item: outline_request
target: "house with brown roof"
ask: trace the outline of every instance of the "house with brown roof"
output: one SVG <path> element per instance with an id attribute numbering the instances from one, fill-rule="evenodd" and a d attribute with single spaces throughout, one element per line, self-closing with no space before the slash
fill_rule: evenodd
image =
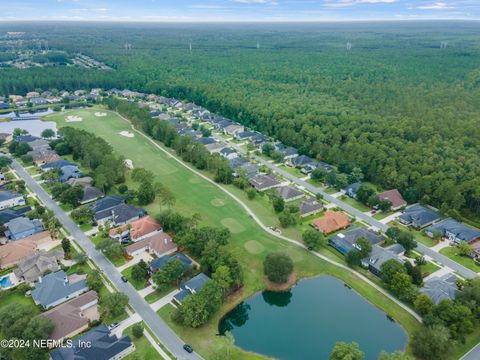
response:
<path id="1" fill-rule="evenodd" d="M 334 211 L 328 210 L 325 215 L 319 218 L 314 220 L 311 224 L 312 227 L 324 234 L 328 234 L 339 230 L 347 228 L 351 222 L 347 214 L 338 211 Z"/>
<path id="2" fill-rule="evenodd" d="M 380 201 L 388 201 L 392 204 L 391 209 L 393 210 L 397 210 L 407 205 L 407 203 L 403 198 L 399 191 L 397 189 L 393 189 L 378 194 L 377 196 Z"/>
<path id="3" fill-rule="evenodd" d="M 35 165 L 39 166 L 50 162 L 56 161 L 61 159 L 59 155 L 57 153 L 52 150 L 48 148 L 39 148 L 41 149 L 36 149 L 28 152 L 27 155 L 31 156 Z"/>
<path id="4" fill-rule="evenodd" d="M 145 216 L 130 223 L 110 230 L 109 235 L 112 238 L 120 240 L 127 238 L 129 238 L 133 241 L 136 242 L 162 231 L 161 225 L 156 222 L 151 216 Z"/>
<path id="5" fill-rule="evenodd" d="M 166 233 L 162 232 L 158 232 L 153 235 L 136 242 L 126 247 L 126 251 L 129 256 L 134 256 L 146 251 L 159 257 L 173 253 L 177 250 L 177 245 L 173 242 L 171 237 Z"/>
<path id="6" fill-rule="evenodd" d="M 98 309 L 98 295 L 95 291 L 91 290 L 75 298 L 40 315 L 41 316 L 51 320 L 54 325 L 54 329 L 50 336 L 51 339 L 55 340 L 59 340 L 67 338 L 71 338 L 87 329 L 88 329 L 90 322 L 99 320 L 100 316 Z"/>
<path id="7" fill-rule="evenodd" d="M 44 231 L 16 241 L 12 241 L 0 247 L 0 269 L 5 269 L 11 267 L 15 265 L 24 259 L 37 252 L 40 245 L 52 241 L 49 231 Z"/>

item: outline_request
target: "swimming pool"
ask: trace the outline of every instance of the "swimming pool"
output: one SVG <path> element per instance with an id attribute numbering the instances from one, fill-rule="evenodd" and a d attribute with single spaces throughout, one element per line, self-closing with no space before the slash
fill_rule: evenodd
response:
<path id="1" fill-rule="evenodd" d="M 0 279 L 0 287 L 4 288 L 8 288 L 12 286 L 13 285 L 10 279 L 10 276 L 8 275 Z"/>

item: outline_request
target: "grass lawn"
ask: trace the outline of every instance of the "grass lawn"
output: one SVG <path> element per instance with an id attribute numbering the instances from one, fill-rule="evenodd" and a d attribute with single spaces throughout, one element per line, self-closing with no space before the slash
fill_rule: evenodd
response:
<path id="1" fill-rule="evenodd" d="M 279 168 L 299 178 L 302 178 L 306 176 L 306 175 L 302 173 L 299 169 L 292 167 L 284 165 L 280 165 Z"/>
<path id="2" fill-rule="evenodd" d="M 44 172 L 42 171 L 37 167 L 35 166 L 32 167 L 30 167 L 27 169 L 25 170 L 31 175 L 41 174 Z M 40 179 L 39 177 L 36 179 Z"/>
<path id="3" fill-rule="evenodd" d="M 243 266 L 244 271 L 245 285 L 241 292 L 232 296 L 210 322 L 200 329 L 180 329 L 174 326 L 177 333 L 186 341 L 192 344 L 204 357 L 209 358 L 214 353 L 218 320 L 240 301 L 265 288 L 263 279 L 262 262 L 267 254 L 274 251 L 284 251 L 293 259 L 297 276 L 301 278 L 322 274 L 332 275 L 347 283 L 377 306 L 395 318 L 410 334 L 420 325 L 413 317 L 372 287 L 344 270 L 320 260 L 305 250 L 270 235 L 261 229 L 249 216 L 240 205 L 216 186 L 201 178 L 175 161 L 155 147 L 136 132 L 134 138 L 127 138 L 118 134 L 122 131 L 131 131 L 130 125 L 113 112 L 105 111 L 108 115 L 98 119 L 94 114 L 98 108 L 69 111 L 68 114 L 74 114 L 83 118 L 83 122 L 65 123 L 67 112 L 48 116 L 47 120 L 56 120 L 58 127 L 71 126 L 89 131 L 106 140 L 118 154 L 132 160 L 134 166 L 146 168 L 153 172 L 156 180 L 161 182 L 173 192 L 176 198 L 175 210 L 187 216 L 201 214 L 201 225 L 222 226 L 228 227 L 232 234 L 228 248 Z M 233 359 L 250 358 L 250 354 L 237 348 Z M 160 211 L 159 203 L 155 203 L 147 208 L 153 216 Z M 268 215 L 270 210 L 263 210 L 261 218 Z M 252 209 L 259 212 L 260 205 Z"/>
<path id="4" fill-rule="evenodd" d="M 442 249 L 441 248 L 440 253 L 448 257 L 454 261 L 470 269 L 475 272 L 480 272 L 480 265 L 476 264 L 473 259 L 472 259 L 468 257 L 458 255 L 456 247 L 446 247 Z"/>
<path id="5" fill-rule="evenodd" d="M 145 280 L 141 281 L 134 280 L 132 277 L 131 272 L 133 268 L 133 266 L 131 266 L 122 271 L 122 275 L 124 275 L 135 289 L 138 290 L 145 288 L 146 282 Z"/>
<path id="6" fill-rule="evenodd" d="M 382 211 L 381 211 L 377 212 L 377 213 L 373 215 L 373 218 L 377 220 L 381 220 L 387 217 L 392 214 L 394 213 L 392 212 L 386 212 L 386 213 Z"/>
<path id="7" fill-rule="evenodd" d="M 160 355 L 145 336 L 145 335 L 137 339 L 132 333 L 132 325 L 123 331 L 123 335 L 129 335 L 133 342 L 136 348 L 135 352 L 128 355 L 123 359 L 130 360 L 134 360 L 138 359 L 147 360 L 152 360 L 159 359 Z M 143 332 L 147 331 L 145 328 Z"/>
<path id="8" fill-rule="evenodd" d="M 324 192 L 331 195 L 332 194 L 334 194 L 338 192 L 339 191 L 335 188 L 331 187 L 325 187 L 327 188 L 323 189 Z M 317 181 L 316 183 L 314 180 L 314 185 L 319 185 Z"/>
<path id="9" fill-rule="evenodd" d="M 166 289 L 167 290 L 159 291 L 155 290 L 155 291 L 147 295 L 144 299 L 150 304 L 155 302 L 159 300 L 175 289 L 173 286 Z"/>
<path id="10" fill-rule="evenodd" d="M 2 308 L 10 304 L 17 304 L 30 305 L 36 309 L 36 312 L 40 312 L 39 308 L 35 305 L 31 297 L 32 296 L 26 296 L 22 293 L 16 289 L 15 288 L 10 290 L 6 290 L 4 294 L 2 292 L 2 296 L 0 296 L 0 308 Z"/>
<path id="11" fill-rule="evenodd" d="M 122 256 L 114 258 L 110 257 L 107 256 L 107 257 L 112 263 L 115 267 L 121 266 L 125 264 L 126 261 L 124 257 Z M 94 237 L 90 237 L 90 239 L 95 246 L 100 242 L 102 238 L 100 237 L 102 236 L 98 235 Z"/>
<path id="12" fill-rule="evenodd" d="M 348 196 L 344 195 L 343 195 L 339 197 L 339 201 L 340 200 L 346 203 L 360 211 L 365 212 L 369 211 L 371 209 L 367 207 L 367 206 L 356 200 Z"/>
<path id="13" fill-rule="evenodd" d="M 428 262 L 424 265 L 422 265 L 420 266 L 422 274 L 425 277 L 435 272 L 441 268 L 437 266 L 437 265 L 429 261 L 426 261 Z"/>

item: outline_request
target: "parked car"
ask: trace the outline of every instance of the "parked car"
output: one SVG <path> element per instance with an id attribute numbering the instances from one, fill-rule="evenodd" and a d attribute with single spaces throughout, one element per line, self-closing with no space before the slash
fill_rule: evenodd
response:
<path id="1" fill-rule="evenodd" d="M 119 326 L 119 323 L 115 322 L 111 324 L 108 326 L 109 331 L 110 330 L 114 330 L 113 329 Z"/>
<path id="2" fill-rule="evenodd" d="M 121 279 L 124 283 L 127 283 L 128 281 L 128 279 L 124 276 L 122 276 Z"/>
<path id="3" fill-rule="evenodd" d="M 183 348 L 185 348 L 183 349 L 189 353 L 192 353 L 193 352 L 193 348 L 189 345 L 188 344 L 184 344 Z"/>

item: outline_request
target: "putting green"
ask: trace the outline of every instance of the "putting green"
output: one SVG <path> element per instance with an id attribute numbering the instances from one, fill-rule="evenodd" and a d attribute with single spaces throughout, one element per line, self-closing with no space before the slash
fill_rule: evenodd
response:
<path id="1" fill-rule="evenodd" d="M 247 241 L 244 245 L 245 249 L 250 253 L 256 255 L 262 253 L 265 249 L 265 247 L 260 243 L 254 240 L 249 240 L 251 241 Z"/>
<path id="2" fill-rule="evenodd" d="M 235 219 L 233 218 L 225 218 L 221 220 L 221 224 L 226 227 L 234 234 L 236 234 L 241 233 L 245 231 L 245 227 Z"/>
<path id="3" fill-rule="evenodd" d="M 216 198 L 210 201 L 210 202 L 213 206 L 220 207 L 225 205 L 225 203 L 226 203 L 224 199 Z"/>

